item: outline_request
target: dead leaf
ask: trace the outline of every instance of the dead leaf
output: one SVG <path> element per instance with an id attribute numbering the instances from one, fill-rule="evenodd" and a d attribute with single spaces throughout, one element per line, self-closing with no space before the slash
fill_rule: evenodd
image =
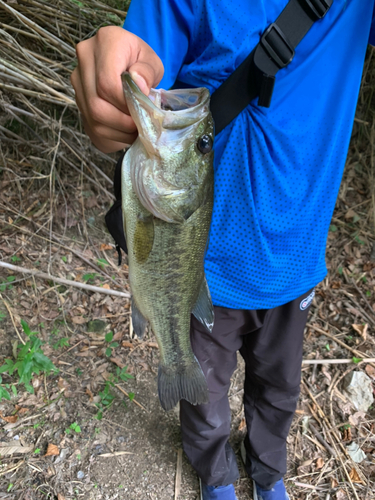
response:
<path id="1" fill-rule="evenodd" d="M 59 492 L 57 496 L 58 500 L 65 500 L 64 494 L 63 496 L 61 493 L 60 494 Z"/>
<path id="2" fill-rule="evenodd" d="M 242 419 L 238 427 L 238 430 L 241 431 L 245 429 L 246 427 L 246 422 L 245 418 L 242 418 Z"/>
<path id="3" fill-rule="evenodd" d="M 18 419 L 18 415 L 11 416 L 5 417 L 3 415 L 1 411 L 0 413 L 0 417 L 5 421 L 9 423 L 16 423 Z"/>
<path id="4" fill-rule="evenodd" d="M 85 204 L 87 208 L 92 208 L 96 206 L 97 208 L 98 206 L 98 201 L 96 196 L 92 196 L 88 198 L 87 199 Z"/>
<path id="5" fill-rule="evenodd" d="M 312 459 L 308 459 L 310 460 L 307 460 L 301 463 L 299 467 L 306 467 L 311 465 L 312 464 L 314 460 Z"/>
<path id="6" fill-rule="evenodd" d="M 17 442 L 13 442 L 15 443 L 0 443 L 0 455 L 1 457 L 18 453 L 22 453 L 22 454 L 31 452 L 35 446 L 31 445 L 27 445 L 23 446 Z"/>
<path id="7" fill-rule="evenodd" d="M 81 325 L 86 323 L 87 321 L 86 319 L 81 316 L 75 316 L 71 318 L 72 322 L 75 324 L 79 324 Z"/>
<path id="8" fill-rule="evenodd" d="M 330 476 L 331 488 L 336 488 L 338 486 L 338 482 L 335 478 L 331 477 Z"/>
<path id="9" fill-rule="evenodd" d="M 354 467 L 353 467 L 350 472 L 349 475 L 350 479 L 354 482 L 361 483 L 363 482 L 360 478 L 358 474 L 358 473 Z"/>
<path id="10" fill-rule="evenodd" d="M 134 344 L 128 341 L 123 341 L 122 344 L 123 347 L 131 348 L 135 347 L 132 345 Z"/>
<path id="11" fill-rule="evenodd" d="M 115 364 L 122 369 L 125 365 L 120 358 L 116 357 L 112 357 L 114 358 L 110 358 L 110 362 L 111 361 Z"/>
<path id="12" fill-rule="evenodd" d="M 336 500 L 347 500 L 347 496 L 344 490 L 341 489 L 337 491 L 336 496 Z"/>
<path id="13" fill-rule="evenodd" d="M 107 289 L 109 290 L 110 288 L 111 287 L 107 284 L 103 284 L 102 288 Z"/>
<path id="14" fill-rule="evenodd" d="M 353 427 L 357 427 L 360 421 L 365 419 L 366 413 L 361 411 L 357 411 L 359 412 L 356 412 L 352 415 L 350 415 L 348 420 Z"/>
<path id="15" fill-rule="evenodd" d="M 90 399 L 90 402 L 93 401 L 93 394 L 89 388 L 87 386 L 86 390 L 86 394 L 88 394 Z"/>
<path id="16" fill-rule="evenodd" d="M 373 379 L 375 380 L 375 369 L 374 367 L 370 365 L 366 365 L 365 370 L 368 376 L 369 376 Z"/>
<path id="17" fill-rule="evenodd" d="M 46 454 L 44 455 L 45 457 L 50 456 L 58 456 L 60 452 L 57 446 L 51 443 L 49 443 L 47 449 Z"/>
<path id="18" fill-rule="evenodd" d="M 147 342 L 147 347 L 158 348 L 158 346 L 157 342 L 153 342 L 149 341 L 151 342 Z"/>
<path id="19" fill-rule="evenodd" d="M 324 466 L 324 462 L 323 458 L 319 457 L 316 462 L 316 469 L 320 469 Z"/>
<path id="20" fill-rule="evenodd" d="M 123 332 L 121 331 L 119 331 L 115 333 L 112 340 L 114 341 L 118 341 L 122 338 L 123 334 Z"/>
<path id="21" fill-rule="evenodd" d="M 94 357 L 96 355 L 94 351 L 92 350 L 87 349 L 87 350 L 82 351 L 75 354 L 76 356 L 81 357 Z"/>
<path id="22" fill-rule="evenodd" d="M 112 250 L 113 247 L 110 245 L 104 243 L 100 245 L 100 251 L 108 250 Z"/>
<path id="23" fill-rule="evenodd" d="M 61 376 L 58 381 L 58 386 L 60 390 L 64 390 L 68 388 L 69 386 L 68 382 L 64 379 Z"/>
<path id="24" fill-rule="evenodd" d="M 368 324 L 367 323 L 363 325 L 361 324 L 352 324 L 353 329 L 366 341 L 367 337 Z"/>
<path id="25" fill-rule="evenodd" d="M 27 408 L 23 408 L 17 405 L 14 407 L 16 407 L 17 415 L 20 416 L 21 416 L 28 412 L 30 410 Z"/>
<path id="26" fill-rule="evenodd" d="M 347 212 L 344 217 L 346 218 L 344 219 L 348 219 L 352 218 L 356 216 L 358 217 L 358 216 L 354 210 L 350 208 Z"/>
<path id="27" fill-rule="evenodd" d="M 330 373 L 329 368 L 328 366 L 322 365 L 321 371 L 327 379 L 329 384 L 330 382 L 331 384 L 332 377 Z"/>

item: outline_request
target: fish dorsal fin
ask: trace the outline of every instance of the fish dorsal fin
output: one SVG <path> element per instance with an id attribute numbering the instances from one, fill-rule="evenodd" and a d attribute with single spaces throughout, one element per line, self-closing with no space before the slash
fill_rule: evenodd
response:
<path id="1" fill-rule="evenodd" d="M 197 301 L 192 311 L 193 314 L 199 322 L 200 321 L 204 326 L 207 330 L 211 332 L 213 327 L 214 321 L 214 313 L 213 306 L 210 293 L 207 282 L 204 276 L 201 286 Z"/>
<path id="2" fill-rule="evenodd" d="M 134 255 L 136 259 L 139 264 L 143 264 L 148 258 L 153 246 L 154 240 L 154 223 L 152 214 L 146 216 L 142 214 L 138 216 L 134 236 L 134 242 L 133 249 Z"/>
<path id="3" fill-rule="evenodd" d="M 134 300 L 134 298 L 133 297 L 131 303 L 132 319 L 133 329 L 138 338 L 141 339 L 143 338 L 148 321 L 146 319 L 139 310 Z"/>

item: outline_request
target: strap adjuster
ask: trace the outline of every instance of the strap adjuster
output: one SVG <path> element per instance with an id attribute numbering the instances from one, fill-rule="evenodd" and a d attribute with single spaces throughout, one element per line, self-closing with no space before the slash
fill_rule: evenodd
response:
<path id="1" fill-rule="evenodd" d="M 295 53 L 294 49 L 280 28 L 276 23 L 272 23 L 265 31 L 262 36 L 260 42 L 263 47 L 270 57 L 279 68 L 283 68 L 289 64 L 293 58 Z"/>
<path id="2" fill-rule="evenodd" d="M 330 8 L 332 4 L 333 0 L 300 0 L 300 2 L 307 11 L 311 18 L 315 21 L 322 19 L 326 14 Z"/>

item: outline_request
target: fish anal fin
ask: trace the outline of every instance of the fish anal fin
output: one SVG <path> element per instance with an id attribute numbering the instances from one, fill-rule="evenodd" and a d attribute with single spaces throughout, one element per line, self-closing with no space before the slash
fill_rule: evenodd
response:
<path id="1" fill-rule="evenodd" d="M 142 314 L 139 310 L 133 298 L 132 299 L 131 307 L 132 315 L 132 321 L 134 333 L 136 334 L 139 339 L 143 338 L 148 321 L 147 320 Z"/>
<path id="2" fill-rule="evenodd" d="M 175 369 L 161 365 L 159 366 L 158 375 L 158 390 L 160 403 L 164 410 L 168 411 L 175 407 L 178 402 L 182 399 L 186 400 L 193 405 L 208 403 L 209 399 L 207 383 L 202 370 L 195 356 L 192 363 L 187 366 L 179 366 Z"/>
<path id="3" fill-rule="evenodd" d="M 197 300 L 192 312 L 196 319 L 201 322 L 206 329 L 211 332 L 213 327 L 214 321 L 214 311 L 210 293 L 207 282 L 204 276 L 201 286 Z"/>

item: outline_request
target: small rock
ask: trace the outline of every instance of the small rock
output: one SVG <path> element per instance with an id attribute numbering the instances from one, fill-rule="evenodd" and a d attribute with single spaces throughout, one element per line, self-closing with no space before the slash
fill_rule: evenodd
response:
<path id="1" fill-rule="evenodd" d="M 354 371 L 346 376 L 344 380 L 344 393 L 357 410 L 360 411 L 367 412 L 368 408 L 372 405 L 374 400 L 373 395 L 373 390 L 371 380 L 364 372 L 358 371 Z"/>
<path id="2" fill-rule="evenodd" d="M 78 479 L 83 479 L 84 477 L 84 472 L 82 471 L 78 471 L 77 476 Z"/>
<path id="3" fill-rule="evenodd" d="M 366 455 L 363 451 L 358 445 L 357 443 L 353 442 L 348 446 L 347 445 L 347 450 L 349 454 L 353 461 L 357 463 L 361 463 L 366 457 Z"/>
<path id="4" fill-rule="evenodd" d="M 87 332 L 95 333 L 100 334 L 104 333 L 109 327 L 109 325 L 104 321 L 97 319 L 96 320 L 92 320 L 87 323 Z"/>
<path id="5" fill-rule="evenodd" d="M 62 462 L 67 456 L 70 451 L 70 449 L 68 448 L 63 448 L 62 450 L 61 448 L 60 454 L 56 459 L 54 463 L 56 464 Z"/>

